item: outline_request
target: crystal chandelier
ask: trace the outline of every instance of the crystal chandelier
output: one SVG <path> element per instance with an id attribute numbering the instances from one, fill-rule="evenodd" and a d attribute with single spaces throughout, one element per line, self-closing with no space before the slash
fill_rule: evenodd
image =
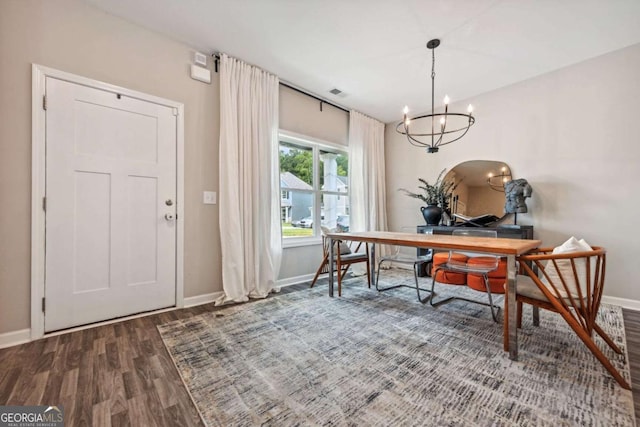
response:
<path id="1" fill-rule="evenodd" d="M 403 112 L 403 121 L 396 126 L 396 131 L 401 134 L 405 135 L 411 144 L 418 147 L 426 147 L 428 153 L 434 153 L 438 152 L 440 146 L 449 144 L 463 137 L 468 131 L 471 126 L 475 123 L 475 119 L 472 114 L 473 109 L 472 105 L 468 105 L 467 114 L 448 112 L 449 97 L 445 95 L 444 102 L 444 113 L 436 113 L 434 107 L 435 55 L 435 48 L 440 45 L 440 39 L 433 39 L 428 42 L 426 47 L 432 51 L 431 94 L 431 114 L 422 115 L 411 118 L 408 116 L 409 108 L 405 106 Z"/>

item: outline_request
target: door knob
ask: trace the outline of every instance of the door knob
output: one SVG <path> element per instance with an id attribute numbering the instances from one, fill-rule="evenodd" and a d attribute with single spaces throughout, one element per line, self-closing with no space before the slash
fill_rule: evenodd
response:
<path id="1" fill-rule="evenodd" d="M 175 219 L 175 215 L 171 213 L 168 213 L 164 215 L 165 219 L 169 221 L 173 221 Z"/>

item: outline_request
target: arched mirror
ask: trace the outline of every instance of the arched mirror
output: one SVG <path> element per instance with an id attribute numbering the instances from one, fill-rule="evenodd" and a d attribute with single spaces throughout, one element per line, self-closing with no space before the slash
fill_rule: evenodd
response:
<path id="1" fill-rule="evenodd" d="M 458 214 L 458 220 L 463 217 L 494 216 L 501 219 L 504 215 L 505 197 L 504 184 L 512 179 L 510 167 L 505 163 L 497 161 L 473 160 L 461 163 L 450 169 L 446 175 L 445 180 L 454 180 L 459 183 L 454 191 L 449 207 L 452 214 Z"/>

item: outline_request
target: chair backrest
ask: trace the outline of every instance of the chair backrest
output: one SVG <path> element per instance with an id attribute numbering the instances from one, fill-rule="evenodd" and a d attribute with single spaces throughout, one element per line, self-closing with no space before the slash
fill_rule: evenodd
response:
<path id="1" fill-rule="evenodd" d="M 467 228 L 457 228 L 452 231 L 452 235 L 457 236 L 485 237 L 488 238 L 497 238 L 497 230 L 493 229 L 489 229 L 477 228 L 465 227 Z"/>
<path id="2" fill-rule="evenodd" d="M 339 231 L 330 229 L 325 226 L 321 226 L 321 232 L 323 244 L 323 254 L 329 254 L 329 243 L 330 239 L 326 235 L 329 233 L 336 233 Z M 343 241 L 339 241 L 338 247 L 341 255 L 346 255 L 359 250 L 361 246 L 358 244 L 355 249 L 352 249 L 350 245 Z"/>
<path id="3" fill-rule="evenodd" d="M 472 237 L 493 238 L 497 238 L 497 230 L 493 229 L 474 228 L 470 227 L 466 227 L 462 228 L 457 228 L 452 231 L 452 236 L 467 236 Z M 487 255 L 483 255 L 483 259 L 488 261 L 481 264 L 483 268 L 497 268 L 500 260 L 500 256 Z M 454 252 L 455 251 L 449 251 L 449 261 L 452 262 L 451 258 Z"/>
<path id="4" fill-rule="evenodd" d="M 522 269 L 536 284 L 550 302 L 561 305 L 564 309 L 577 314 L 576 319 L 584 329 L 591 331 L 600 305 L 603 292 L 606 266 L 606 251 L 603 247 L 592 246 L 592 250 L 576 252 L 553 254 L 553 248 L 546 248 L 540 249 L 534 253 L 520 256 L 518 260 Z M 538 270 L 537 275 L 534 269 Z"/>

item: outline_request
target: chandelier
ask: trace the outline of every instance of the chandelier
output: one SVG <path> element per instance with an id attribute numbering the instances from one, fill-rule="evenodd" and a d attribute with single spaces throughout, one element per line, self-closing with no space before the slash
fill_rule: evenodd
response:
<path id="1" fill-rule="evenodd" d="M 434 153 L 438 152 L 440 146 L 446 145 L 458 140 L 466 134 L 471 126 L 475 123 L 475 119 L 472 114 L 473 109 L 472 105 L 468 105 L 467 114 L 448 112 L 449 97 L 445 95 L 444 102 L 444 113 L 436 113 L 434 107 L 435 55 L 435 48 L 440 45 L 440 39 L 433 39 L 428 42 L 426 47 L 432 51 L 431 94 L 431 114 L 422 115 L 411 118 L 408 116 L 409 108 L 405 106 L 403 112 L 403 121 L 396 126 L 396 131 L 401 134 L 405 135 L 411 144 L 418 147 L 426 147 L 428 153 Z"/>
<path id="2" fill-rule="evenodd" d="M 491 189 L 501 192 L 505 192 L 505 185 L 508 181 L 512 180 L 512 176 L 510 170 L 508 172 L 506 165 L 501 168 L 500 174 L 493 174 L 492 172 L 488 173 L 487 178 L 487 183 Z"/>

